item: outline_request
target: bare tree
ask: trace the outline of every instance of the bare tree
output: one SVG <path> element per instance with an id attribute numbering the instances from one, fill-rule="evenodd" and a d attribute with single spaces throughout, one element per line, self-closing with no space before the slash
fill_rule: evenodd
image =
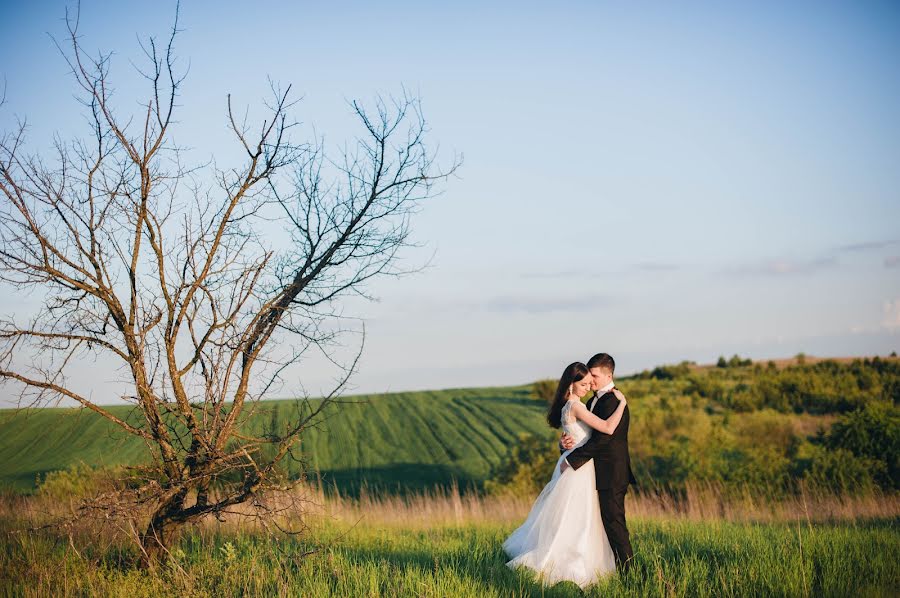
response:
<path id="1" fill-rule="evenodd" d="M 64 398 L 77 403 L 145 441 L 154 462 L 112 500 L 93 504 L 105 509 L 143 506 L 146 519 L 141 541 L 147 563 L 155 561 L 184 524 L 243 505 L 257 514 L 271 515 L 275 507 L 265 500 L 266 492 L 293 486 L 278 466 L 295 451 L 304 431 L 342 390 L 357 361 L 342 362 L 344 374 L 331 393 L 264 434 L 251 434 L 247 425 L 255 407 L 285 369 L 313 348 L 330 355 L 346 343 L 332 320 L 343 297 L 366 293 L 366 283 L 375 277 L 398 275 L 396 252 L 409 244 L 410 216 L 459 165 L 440 171 L 425 143 L 426 126 L 416 97 L 376 101 L 372 111 L 355 102 L 350 105 L 365 133 L 332 160 L 321 145 L 292 142 L 291 96 L 273 84 L 265 120 L 254 129 L 227 104 L 227 120 L 244 155 L 242 166 L 222 170 L 211 164 L 189 169 L 172 139 L 173 117 L 182 77 L 176 72 L 174 48 L 178 18 L 163 45 L 152 37 L 145 43 L 147 95 L 139 114 L 123 116 L 113 106 L 109 55 L 88 56 L 79 40 L 77 15 L 67 19 L 68 35 L 63 53 L 80 88 L 92 128 L 89 141 L 56 142 L 53 161 L 23 153 L 24 124 L 0 136 L 0 277 L 7 289 L 42 289 L 44 299 L 37 316 L 25 324 L 13 317 L 0 321 L 0 380 L 19 387 L 21 405 L 44 404 Z M 134 406 L 132 417 L 120 417 L 66 381 L 70 368 L 103 353 L 118 361 L 133 391 L 121 399 Z M 284 225 L 291 238 L 287 248 L 278 248 L 265 237 L 275 221 Z"/>

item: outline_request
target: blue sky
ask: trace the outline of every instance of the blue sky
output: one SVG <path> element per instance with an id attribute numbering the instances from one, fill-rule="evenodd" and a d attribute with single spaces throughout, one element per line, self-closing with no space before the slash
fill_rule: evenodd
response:
<path id="1" fill-rule="evenodd" d="M 335 146 L 357 132 L 345 101 L 408 89 L 420 94 L 433 137 L 446 161 L 462 152 L 464 167 L 412 224 L 423 248 L 403 255 L 412 265 L 434 258 L 423 273 L 374 285 L 379 303 L 347 305 L 366 321 L 366 350 L 354 387 L 360 392 L 518 383 L 558 375 L 566 364 L 604 349 L 617 357 L 622 373 L 688 358 L 702 362 L 735 353 L 761 359 L 805 353 L 819 355 L 884 354 L 900 348 L 900 10 L 888 2 L 623 3 L 366 3 L 246 2 L 185 2 L 177 51 L 190 71 L 183 92 L 176 138 L 200 161 L 213 155 L 225 162 L 237 154 L 225 128 L 225 97 L 229 92 L 239 104 L 260 105 L 269 77 L 292 86 L 304 97 L 296 116 Z M 0 65 L 8 102 L 0 111 L 2 129 L 28 116 L 30 150 L 46 151 L 55 132 L 65 137 L 87 133 L 71 78 L 49 35 L 64 38 L 64 1 L 6 3 L 0 31 Z M 113 68 L 123 106 L 140 95 L 130 62 L 141 58 L 136 35 L 165 35 L 175 4 L 83 1 L 81 15 L 85 46 L 115 52 Z M 312 393 L 327 386 L 332 374 L 312 362 L 295 373 Z M 4 296 L 0 313 L 26 313 L 30 299 Z"/>

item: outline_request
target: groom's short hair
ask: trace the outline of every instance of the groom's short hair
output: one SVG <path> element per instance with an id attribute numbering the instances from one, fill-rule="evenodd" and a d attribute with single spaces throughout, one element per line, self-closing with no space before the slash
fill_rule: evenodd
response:
<path id="1" fill-rule="evenodd" d="M 598 353 L 591 357 L 586 364 L 588 369 L 599 368 L 607 371 L 611 374 L 614 374 L 615 366 L 615 362 L 612 356 L 606 353 Z"/>

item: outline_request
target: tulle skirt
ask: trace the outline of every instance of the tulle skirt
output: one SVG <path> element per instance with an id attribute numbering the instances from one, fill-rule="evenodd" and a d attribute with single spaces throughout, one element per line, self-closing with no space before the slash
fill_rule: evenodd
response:
<path id="1" fill-rule="evenodd" d="M 561 475 L 559 468 L 568 451 L 558 461 L 551 480 L 538 496 L 526 520 L 502 545 L 511 560 L 506 564 L 512 568 L 524 566 L 537 571 L 548 586 L 561 581 L 572 581 L 584 588 L 596 582 L 602 577 L 615 571 L 614 555 L 603 527 L 595 483 L 594 463 L 588 462 L 577 470 L 569 468 Z"/>

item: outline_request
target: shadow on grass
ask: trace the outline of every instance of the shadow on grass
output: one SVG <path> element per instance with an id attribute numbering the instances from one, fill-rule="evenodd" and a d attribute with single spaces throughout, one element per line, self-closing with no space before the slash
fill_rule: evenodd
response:
<path id="1" fill-rule="evenodd" d="M 449 573 L 463 581 L 485 590 L 493 590 L 502 595 L 507 595 L 511 592 L 519 596 L 528 596 L 558 598 L 586 595 L 575 583 L 565 582 L 544 588 L 535 574 L 525 569 L 511 570 L 505 565 L 507 558 L 500 547 L 492 553 L 474 556 L 467 550 L 436 553 L 423 550 L 343 546 L 338 550 L 350 561 L 360 563 L 371 563 L 381 568 L 405 571 L 414 569 L 423 576 L 430 574 L 439 577 Z"/>
<path id="2" fill-rule="evenodd" d="M 35 493 L 39 484 L 39 481 L 45 478 L 47 474 L 56 470 L 47 468 L 35 469 L 6 474 L 0 482 L 0 487 L 4 493 L 26 495 L 31 495 Z"/>
<path id="3" fill-rule="evenodd" d="M 343 496 L 358 498 L 361 494 L 398 496 L 427 493 L 436 489 L 449 490 L 455 483 L 461 491 L 465 491 L 478 488 L 481 483 L 459 468 L 440 464 L 399 463 L 390 465 L 370 468 L 324 470 L 320 472 L 321 482 L 327 494 L 339 493 Z"/>

